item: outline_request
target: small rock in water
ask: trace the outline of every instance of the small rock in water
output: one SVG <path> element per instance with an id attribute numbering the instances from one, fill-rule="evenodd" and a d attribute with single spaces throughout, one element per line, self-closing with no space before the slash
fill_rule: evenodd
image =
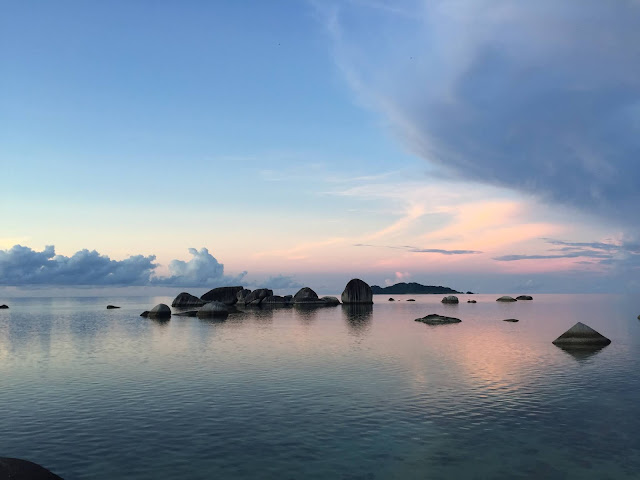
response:
<path id="1" fill-rule="evenodd" d="M 394 298 L 390 298 L 389 297 L 388 301 L 392 302 L 396 300 Z"/>
<path id="2" fill-rule="evenodd" d="M 514 322 L 519 322 L 519 320 L 514 318 L 511 318 L 507 319 L 502 320 L 506 322 L 511 322 L 516 323 Z"/>
<path id="3" fill-rule="evenodd" d="M 106 309 L 118 309 L 122 307 L 111 305 L 107 305 Z"/>
<path id="4" fill-rule="evenodd" d="M 477 301 L 475 300 L 467 300 L 467 303 L 477 303 Z"/>
<path id="5" fill-rule="evenodd" d="M 1 305 L 0 304 L 0 309 L 9 309 L 9 306 L 5 304 Z"/>
<path id="6" fill-rule="evenodd" d="M 148 318 L 166 319 L 171 317 L 171 309 L 165 304 L 157 304 L 153 309 L 148 312 Z"/>
<path id="7" fill-rule="evenodd" d="M 444 316 L 437 314 L 431 314 L 421 318 L 415 319 L 415 321 L 424 323 L 428 325 L 439 325 L 456 323 L 460 323 L 462 321 L 457 318 Z"/>
<path id="8" fill-rule="evenodd" d="M 414 302 L 417 300 L 413 299 L 408 299 L 406 301 L 410 302 Z"/>
<path id="9" fill-rule="evenodd" d="M 518 301 L 514 298 L 509 296 L 503 296 L 499 298 L 495 301 L 502 302 L 514 302 Z"/>
<path id="10" fill-rule="evenodd" d="M 516 297 L 516 300 L 533 300 L 533 297 L 529 295 L 521 295 Z"/>
<path id="11" fill-rule="evenodd" d="M 460 302 L 459 301 L 458 297 L 452 295 L 444 297 L 441 301 L 441 303 L 450 304 L 457 304 Z"/>
<path id="12" fill-rule="evenodd" d="M 600 348 L 604 346 L 609 345 L 611 341 L 590 327 L 580 322 L 578 322 L 572 327 L 551 343 L 564 348 Z"/>

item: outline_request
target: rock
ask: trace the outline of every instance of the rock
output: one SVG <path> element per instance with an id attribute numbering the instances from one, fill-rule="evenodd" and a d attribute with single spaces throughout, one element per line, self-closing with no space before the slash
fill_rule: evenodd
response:
<path id="1" fill-rule="evenodd" d="M 238 304 L 243 305 L 245 304 L 245 300 L 247 296 L 251 293 L 251 290 L 247 289 L 242 289 L 242 290 L 238 292 L 236 296 Z"/>
<path id="2" fill-rule="evenodd" d="M 112 305 L 108 305 L 107 304 L 106 309 L 118 309 L 122 307 Z"/>
<path id="3" fill-rule="evenodd" d="M 533 297 L 529 295 L 521 295 L 516 297 L 516 300 L 533 300 Z"/>
<path id="4" fill-rule="evenodd" d="M 478 302 L 475 300 L 467 300 L 467 303 L 474 303 L 474 304 Z"/>
<path id="5" fill-rule="evenodd" d="M 200 297 L 203 301 L 207 302 L 216 301 L 223 303 L 227 305 L 234 305 L 237 301 L 237 293 L 243 290 L 243 286 L 230 286 L 228 287 L 221 287 L 215 288 L 209 291 Z"/>
<path id="6" fill-rule="evenodd" d="M 251 305 L 255 306 L 260 305 L 264 298 L 271 296 L 273 296 L 273 291 L 269 289 L 258 289 L 251 292 L 244 297 L 244 305 Z"/>
<path id="7" fill-rule="evenodd" d="M 555 345 L 564 348 L 600 348 L 610 344 L 612 341 L 605 337 L 590 327 L 580 322 L 578 322 L 572 327 L 552 342 Z"/>
<path id="8" fill-rule="evenodd" d="M 495 301 L 502 302 L 513 302 L 518 301 L 514 298 L 509 296 L 503 296 L 499 298 Z"/>
<path id="9" fill-rule="evenodd" d="M 469 295 L 474 294 L 474 292 L 468 291 L 467 290 L 466 294 L 471 294 Z"/>
<path id="10" fill-rule="evenodd" d="M 457 318 L 444 316 L 437 314 L 431 314 L 421 318 L 415 319 L 415 321 L 424 323 L 428 325 L 440 325 L 456 323 L 460 323 L 462 321 Z"/>
<path id="11" fill-rule="evenodd" d="M 639 314 L 637 318 L 638 318 L 639 321 L 640 319 L 640 315 Z M 8 307 L 7 306 L 7 308 L 8 308 Z"/>
<path id="12" fill-rule="evenodd" d="M 341 299 L 344 304 L 373 304 L 373 299 L 371 287 L 365 282 L 359 279 L 352 279 L 347 284 L 341 296 Z"/>
<path id="13" fill-rule="evenodd" d="M 502 321 L 509 322 L 513 322 L 511 323 L 519 322 L 519 320 L 514 318 L 508 318 L 510 319 L 505 319 Z"/>
<path id="14" fill-rule="evenodd" d="M 303 287 L 293 296 L 293 300 L 294 304 L 305 303 L 318 303 L 319 298 L 315 291 L 308 287 Z"/>
<path id="15" fill-rule="evenodd" d="M 413 299 L 407 299 L 407 302 L 414 302 L 417 300 Z"/>
<path id="16" fill-rule="evenodd" d="M 182 292 L 176 296 L 171 305 L 173 307 L 198 307 L 202 306 L 206 303 L 199 298 L 186 292 Z"/>
<path id="17" fill-rule="evenodd" d="M 9 309 L 9 306 L 5 304 L 1 305 L 0 304 L 0 309 Z"/>
<path id="18" fill-rule="evenodd" d="M 165 304 L 158 304 L 153 309 L 149 311 L 148 316 L 150 318 L 167 318 L 171 317 L 171 309 Z"/>
<path id="19" fill-rule="evenodd" d="M 340 302 L 337 297 L 331 296 L 324 296 L 319 300 L 322 301 L 325 305 L 330 306 L 335 306 L 340 304 Z"/>
<path id="20" fill-rule="evenodd" d="M 460 302 L 459 301 L 458 297 L 452 295 L 444 297 L 441 301 L 441 303 L 448 304 L 457 304 Z"/>
<path id="21" fill-rule="evenodd" d="M 62 480 L 62 478 L 43 467 L 35 463 L 28 461 L 15 458 L 0 457 L 0 479 L 13 480 Z"/>
<path id="22" fill-rule="evenodd" d="M 219 318 L 226 318 L 229 313 L 228 306 L 222 302 L 214 301 L 206 304 L 199 310 L 197 312 L 197 318 L 210 318 L 214 317 Z"/>
<path id="23" fill-rule="evenodd" d="M 393 302 L 396 300 L 393 298 L 389 298 L 388 301 Z"/>
<path id="24" fill-rule="evenodd" d="M 290 305 L 293 303 L 291 295 L 285 296 L 272 295 L 266 297 L 262 300 L 261 305 L 272 305 L 276 306 L 285 305 Z"/>
<path id="25" fill-rule="evenodd" d="M 177 316 L 192 317 L 196 317 L 198 312 L 197 310 L 190 310 L 192 311 L 187 311 L 175 313 L 172 315 Z"/>
<path id="26" fill-rule="evenodd" d="M 145 311 L 139 315 L 142 317 L 148 317 L 150 313 L 149 311 Z"/>

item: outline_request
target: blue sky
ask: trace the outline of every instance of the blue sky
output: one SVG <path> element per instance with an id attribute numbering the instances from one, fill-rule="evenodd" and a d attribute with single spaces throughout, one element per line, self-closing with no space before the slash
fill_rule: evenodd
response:
<path id="1" fill-rule="evenodd" d="M 0 285 L 180 285 L 204 288 L 239 280 L 248 285 L 309 286 L 325 292 L 336 292 L 354 275 L 376 284 L 410 281 L 483 291 L 584 291 L 637 290 L 640 253 L 637 218 L 640 140 L 640 7 L 637 2 L 547 1 L 526 4 L 502 1 L 282 1 L 266 2 L 4 2 L 0 8 L 0 160 L 4 177 L 0 200 Z"/>

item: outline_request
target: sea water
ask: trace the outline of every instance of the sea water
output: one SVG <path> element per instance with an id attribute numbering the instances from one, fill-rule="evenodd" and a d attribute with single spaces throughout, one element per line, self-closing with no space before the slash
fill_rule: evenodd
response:
<path id="1" fill-rule="evenodd" d="M 418 479 L 459 478 L 638 479 L 640 467 L 640 300 L 623 295 L 535 295 L 534 300 L 505 304 L 494 301 L 500 295 L 473 295 L 477 302 L 443 305 L 436 295 L 394 295 L 395 303 L 376 295 L 373 307 L 246 309 L 221 321 L 175 316 L 165 323 L 138 316 L 141 312 L 172 298 L 5 298 L 11 309 L 0 311 L 0 456 L 20 457 L 43 465 L 66 479 L 252 479 Z M 611 339 L 613 343 L 593 355 L 572 355 L 550 343 L 579 320 Z M 459 317 L 462 323 L 432 327 L 413 320 L 431 313 Z M 106 304 L 120 305 L 122 309 L 106 310 Z M 518 323 L 503 322 L 507 318 L 518 318 Z"/>

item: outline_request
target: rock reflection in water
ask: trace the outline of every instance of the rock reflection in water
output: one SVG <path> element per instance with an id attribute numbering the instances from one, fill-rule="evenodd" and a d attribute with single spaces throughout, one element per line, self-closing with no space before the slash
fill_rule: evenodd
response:
<path id="1" fill-rule="evenodd" d="M 583 347 L 581 348 L 570 348 L 566 347 L 558 346 L 563 352 L 572 357 L 578 362 L 582 362 L 587 360 L 598 354 L 602 350 L 607 346 L 592 347 L 588 348 Z"/>
<path id="2" fill-rule="evenodd" d="M 370 327 L 373 308 L 373 304 L 342 304 L 342 312 L 351 334 L 361 335 L 367 332 Z"/>

